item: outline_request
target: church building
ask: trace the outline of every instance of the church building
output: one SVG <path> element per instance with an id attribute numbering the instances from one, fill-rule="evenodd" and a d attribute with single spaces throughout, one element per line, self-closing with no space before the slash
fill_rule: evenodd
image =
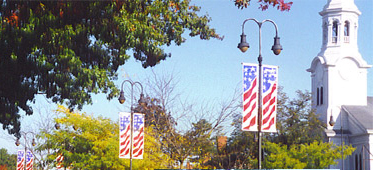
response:
<path id="1" fill-rule="evenodd" d="M 312 85 L 312 89 L 313 107 L 321 120 L 326 126 L 325 132 L 327 141 L 332 142 L 337 145 L 351 145 L 357 149 L 352 154 L 342 161 L 338 159 L 338 164 L 330 167 L 331 169 L 354 170 L 373 170 L 373 97 L 367 97 L 367 69 L 371 67 L 364 59 L 359 52 L 358 47 L 358 29 L 359 25 L 358 20 L 361 13 L 355 4 L 353 0 L 329 0 L 320 13 L 322 17 L 322 28 L 323 32 L 322 37 L 323 40 L 321 50 L 317 56 L 312 61 L 311 66 L 307 71 L 311 73 Z"/>

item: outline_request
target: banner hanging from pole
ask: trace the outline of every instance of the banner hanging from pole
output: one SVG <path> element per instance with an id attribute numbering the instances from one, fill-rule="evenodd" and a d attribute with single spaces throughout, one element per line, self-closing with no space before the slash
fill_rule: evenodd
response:
<path id="1" fill-rule="evenodd" d="M 26 157 L 26 170 L 33 170 L 33 165 L 34 157 L 33 153 L 29 150 L 27 150 Z"/>
<path id="2" fill-rule="evenodd" d="M 243 105 L 242 126 L 242 130 L 245 131 L 258 131 L 258 121 L 257 123 L 258 115 L 258 86 L 259 82 L 258 77 L 259 72 L 258 71 L 258 65 L 256 64 L 252 64 L 244 63 L 242 64 L 243 68 Z"/>
<path id="3" fill-rule="evenodd" d="M 133 118 L 133 151 L 132 158 L 135 159 L 143 159 L 144 145 L 144 115 L 140 113 L 134 113 Z"/>
<path id="4" fill-rule="evenodd" d="M 18 150 L 17 153 L 17 170 L 24 170 L 25 162 L 25 151 L 23 150 Z"/>
<path id="5" fill-rule="evenodd" d="M 131 113 L 121 112 L 119 114 L 119 154 L 119 158 L 124 158 L 129 159 L 130 157 L 130 153 L 131 135 Z"/>
<path id="6" fill-rule="evenodd" d="M 143 159 L 144 147 L 144 128 L 145 118 L 143 114 L 139 113 L 133 113 L 133 134 L 131 137 L 131 113 L 121 112 L 119 114 L 119 125 L 120 131 L 119 138 L 120 136 L 119 143 L 119 158 L 123 158 L 130 159 L 131 157 L 130 153 L 131 139 L 132 137 L 132 159 Z"/>
<path id="7" fill-rule="evenodd" d="M 277 102 L 278 76 L 278 66 L 274 66 L 264 65 L 263 68 L 263 85 L 262 102 L 263 100 L 262 109 L 263 109 L 262 114 L 262 127 L 261 131 L 264 132 L 277 132 L 276 127 Z"/>
<path id="8" fill-rule="evenodd" d="M 242 64 L 243 74 L 243 104 L 242 127 L 242 131 L 258 131 L 258 110 L 259 102 L 258 104 L 259 88 L 259 66 L 256 64 L 244 63 Z M 276 132 L 276 124 L 277 102 L 278 67 L 274 66 L 264 65 L 262 68 L 262 80 L 263 84 L 262 99 L 262 120 L 260 120 L 262 124 L 261 132 Z"/>
<path id="9" fill-rule="evenodd" d="M 63 162 L 64 158 L 62 154 L 63 153 L 59 154 L 58 155 L 56 159 L 56 169 L 58 170 L 62 170 L 64 166 L 63 167 Z"/>

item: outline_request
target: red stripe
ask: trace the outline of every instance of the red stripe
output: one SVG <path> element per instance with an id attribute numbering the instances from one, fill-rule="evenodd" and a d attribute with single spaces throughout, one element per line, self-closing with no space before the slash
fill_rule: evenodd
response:
<path id="1" fill-rule="evenodd" d="M 22 166 L 23 168 L 24 158 L 22 158 L 20 162 L 17 166 L 17 167 L 21 167 Z"/>
<path id="2" fill-rule="evenodd" d="M 270 108 L 270 107 L 274 105 L 276 101 L 276 97 L 273 97 L 270 102 L 267 106 L 263 111 L 263 115 L 265 116 Z"/>
<path id="3" fill-rule="evenodd" d="M 30 160 L 27 164 L 26 167 L 30 167 L 32 165 L 33 161 L 34 160 Z"/>
<path id="4" fill-rule="evenodd" d="M 143 145 L 143 141 L 142 141 L 139 146 L 140 147 L 136 147 L 133 151 L 133 153 L 135 153 L 139 151 L 139 149 L 142 149 L 141 145 L 142 146 Z"/>
<path id="5" fill-rule="evenodd" d="M 269 124 L 266 128 L 263 128 L 263 130 L 269 130 L 272 126 L 273 124 L 274 126 L 274 118 L 272 118 Z"/>
<path id="6" fill-rule="evenodd" d="M 256 116 L 254 116 L 250 122 L 251 123 L 247 126 L 243 128 L 243 129 L 247 130 L 254 125 L 255 125 L 256 120 Z"/>
<path id="7" fill-rule="evenodd" d="M 142 155 L 143 151 L 143 149 L 141 149 L 138 153 L 138 154 L 133 157 L 138 157 Z"/>
<path id="8" fill-rule="evenodd" d="M 129 141 L 129 139 L 130 135 L 125 136 L 127 137 L 122 141 L 122 144 L 128 141 Z"/>
<path id="9" fill-rule="evenodd" d="M 129 150 L 129 146 L 128 148 L 130 141 L 126 141 L 122 143 L 125 143 L 121 145 L 126 145 L 120 150 L 120 154 L 121 154 L 127 150 L 128 150 Z M 127 151 L 127 152 L 128 152 L 129 151 Z"/>
<path id="10" fill-rule="evenodd" d="M 249 117 L 250 117 L 254 110 L 255 108 L 256 110 L 256 102 L 255 102 L 252 107 L 250 111 L 244 116 L 243 122 L 246 122 Z M 244 111 L 245 113 L 245 110 Z"/>
<path id="11" fill-rule="evenodd" d="M 141 141 L 143 141 L 143 138 L 145 137 L 141 136 L 138 141 L 134 143 L 134 147 L 138 147 L 137 146 Z"/>
<path id="12" fill-rule="evenodd" d="M 126 135 L 130 129 L 130 123 L 125 130 L 126 130 L 121 136 L 121 138 L 123 138 L 125 134 Z"/>
<path id="13" fill-rule="evenodd" d="M 120 152 L 122 153 L 125 152 L 124 154 L 120 154 L 120 156 L 124 156 L 129 154 L 129 148 L 126 148 L 126 150 L 122 149 L 124 150 Z"/>
<path id="14" fill-rule="evenodd" d="M 272 107 L 270 114 L 263 120 L 263 124 L 266 124 L 268 121 L 272 116 L 272 115 L 275 111 L 275 107 L 276 106 Z"/>
<path id="15" fill-rule="evenodd" d="M 252 101 L 256 101 L 255 100 L 257 97 L 257 93 L 254 93 L 249 100 L 244 106 L 244 111 L 249 107 Z M 243 100 L 246 101 L 246 100 L 247 99 Z"/>
<path id="16" fill-rule="evenodd" d="M 247 92 L 245 93 L 244 94 L 244 100 L 250 97 L 253 90 L 254 89 L 255 89 L 257 81 L 257 78 L 255 78 L 251 86 Z"/>
<path id="17" fill-rule="evenodd" d="M 269 100 L 270 100 L 273 93 L 276 89 L 276 85 L 277 87 L 276 82 L 272 87 L 271 91 L 268 95 L 263 98 L 263 103 L 267 103 L 268 101 Z"/>
<path id="18" fill-rule="evenodd" d="M 124 144 L 124 148 L 127 148 L 129 145 L 130 141 L 128 140 L 129 141 L 125 141 L 121 143 L 121 146 L 123 146 Z"/>
<path id="19" fill-rule="evenodd" d="M 142 135 L 144 128 L 145 127 L 141 127 L 139 134 L 135 137 L 134 136 L 134 140 L 137 140 L 140 136 L 141 135 Z"/>

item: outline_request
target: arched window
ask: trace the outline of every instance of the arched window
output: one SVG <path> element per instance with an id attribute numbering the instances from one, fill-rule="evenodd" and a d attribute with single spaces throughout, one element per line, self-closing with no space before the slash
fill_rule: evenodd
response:
<path id="1" fill-rule="evenodd" d="M 332 41 L 333 43 L 337 43 L 338 31 L 338 21 L 333 21 L 332 30 Z"/>
<path id="2" fill-rule="evenodd" d="M 344 30 L 344 41 L 345 43 L 349 43 L 350 29 L 350 25 L 349 21 L 345 21 Z"/>

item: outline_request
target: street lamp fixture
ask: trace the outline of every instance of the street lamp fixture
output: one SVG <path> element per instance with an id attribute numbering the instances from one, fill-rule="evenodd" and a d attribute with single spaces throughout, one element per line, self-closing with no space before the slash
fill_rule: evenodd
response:
<path id="1" fill-rule="evenodd" d="M 260 33 L 261 35 L 261 27 L 263 23 L 269 21 L 267 22 L 271 22 L 274 24 L 276 31 L 276 35 L 274 38 L 274 44 L 271 49 L 275 55 L 279 55 L 283 49 L 280 43 L 280 37 L 278 37 L 277 25 L 271 20 L 268 20 L 268 19 L 261 22 L 259 22 L 256 20 L 251 18 L 246 20 L 245 20 L 242 26 L 242 31 L 240 44 L 239 42 L 238 47 L 242 52 L 246 52 L 249 48 L 250 47 L 246 40 L 246 36 L 244 32 L 244 24 L 249 20 L 253 20 L 259 25 Z M 259 41 L 261 44 L 261 37 L 258 39 L 260 39 Z"/>
<path id="2" fill-rule="evenodd" d="M 60 129 L 60 124 L 58 123 L 55 124 L 55 129 L 58 130 Z"/>
<path id="3" fill-rule="evenodd" d="M 329 125 L 332 126 L 334 126 L 336 122 L 335 122 L 332 114 L 330 117 Z"/>
<path id="4" fill-rule="evenodd" d="M 238 43 L 238 48 L 242 51 L 240 52 L 245 52 L 250 48 L 249 43 L 247 43 L 246 39 L 246 35 L 243 33 L 242 32 L 241 39 L 241 40 L 239 44 Z"/>
<path id="5" fill-rule="evenodd" d="M 261 147 L 261 139 L 262 135 L 261 131 L 262 121 L 261 123 L 262 115 L 262 104 L 263 106 L 262 95 L 263 91 L 262 90 L 262 64 L 261 45 L 261 28 L 263 23 L 268 22 L 272 23 L 273 24 L 275 28 L 276 34 L 274 38 L 274 44 L 271 49 L 275 55 L 279 55 L 280 54 L 282 49 L 283 49 L 280 43 L 280 39 L 278 35 L 278 31 L 277 26 L 274 21 L 267 19 L 260 22 L 253 18 L 249 18 L 249 19 L 244 20 L 242 27 L 241 41 L 238 45 L 238 47 L 242 52 L 246 52 L 247 51 L 249 47 L 249 43 L 247 43 L 246 38 L 246 36 L 244 32 L 244 26 L 246 22 L 251 20 L 255 22 L 256 22 L 259 27 L 259 54 L 258 59 L 259 65 L 259 85 L 258 89 L 259 93 L 258 100 L 259 105 L 258 110 L 258 150 L 259 148 L 258 157 L 258 169 L 261 169 L 261 160 L 262 156 Z"/>
<path id="6" fill-rule="evenodd" d="M 59 130 L 61 126 L 59 123 L 56 123 L 54 126 L 56 130 Z M 76 130 L 78 129 L 78 126 L 77 128 L 74 124 L 73 127 L 73 129 Z"/>
<path id="7" fill-rule="evenodd" d="M 126 101 L 124 100 L 126 100 L 124 96 L 123 87 L 120 93 L 120 97 L 118 99 L 121 105 L 122 104 Z"/>
<path id="8" fill-rule="evenodd" d="M 272 50 L 275 55 L 279 55 L 281 52 L 283 48 L 282 47 L 280 43 L 280 37 L 278 37 L 277 34 L 275 38 L 274 36 L 274 45 L 273 45 L 271 50 Z"/>
<path id="9" fill-rule="evenodd" d="M 17 147 L 18 146 L 20 145 L 20 141 L 18 137 L 15 143 Z M 36 145 L 35 139 L 34 137 L 32 140 L 32 144 L 31 142 L 32 146 L 34 146 Z M 24 135 L 25 141 L 26 143 L 26 135 Z M 30 133 L 34 134 L 31 132 L 27 132 L 29 133 L 23 133 L 26 134 Z"/>
<path id="10" fill-rule="evenodd" d="M 120 95 L 118 99 L 120 104 L 122 104 L 124 103 L 126 99 L 125 100 L 123 88 L 124 83 L 128 82 L 131 86 L 131 122 L 130 120 L 131 132 L 130 130 L 131 136 L 130 153 L 130 170 L 132 170 L 132 154 L 133 146 L 132 148 L 133 142 L 133 137 L 132 139 L 133 133 L 133 98 L 134 86 L 139 85 L 141 90 L 140 99 L 138 100 L 139 104 L 142 104 L 144 101 L 143 87 L 141 83 L 139 82 L 134 82 L 130 80 L 124 80 L 122 83 L 121 88 Z"/>

